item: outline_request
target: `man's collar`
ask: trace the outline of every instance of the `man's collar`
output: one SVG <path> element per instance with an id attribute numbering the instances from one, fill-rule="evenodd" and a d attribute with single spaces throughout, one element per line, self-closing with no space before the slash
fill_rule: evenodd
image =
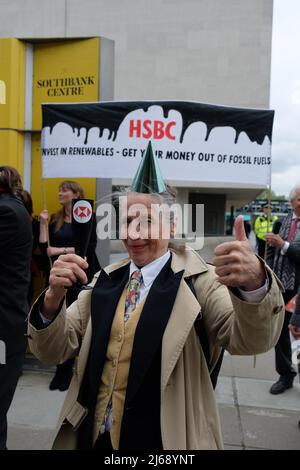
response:
<path id="1" fill-rule="evenodd" d="M 184 270 L 184 277 L 187 277 L 209 271 L 206 262 L 201 258 L 197 252 L 187 246 L 186 245 L 186 249 L 181 253 L 177 253 L 171 250 L 172 254 L 172 258 L 171 267 L 174 273 Z M 105 270 L 108 274 L 113 271 L 122 267 L 122 266 L 129 265 L 131 261 L 129 257 L 124 259 L 105 267 Z M 98 272 L 95 276 L 97 278 L 99 274 Z"/>
<path id="2" fill-rule="evenodd" d="M 199 274 L 203 272 L 208 272 L 208 267 L 206 263 L 199 254 L 187 245 L 186 244 L 185 251 L 177 253 L 172 251 L 172 260 L 171 267 L 174 273 L 184 270 L 184 277 L 188 277 Z"/>
<path id="3" fill-rule="evenodd" d="M 170 251 L 168 250 L 165 254 L 146 265 L 141 268 L 138 268 L 133 261 L 131 261 L 130 266 L 130 276 L 135 271 L 139 269 L 141 270 L 143 278 L 143 282 L 146 287 L 147 287 L 147 285 L 151 284 L 163 267 L 169 259 L 171 255 Z"/>

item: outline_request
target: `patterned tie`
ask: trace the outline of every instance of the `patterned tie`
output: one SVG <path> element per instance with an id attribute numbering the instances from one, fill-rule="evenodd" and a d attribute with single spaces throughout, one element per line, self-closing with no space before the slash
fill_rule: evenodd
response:
<path id="1" fill-rule="evenodd" d="M 129 282 L 127 288 L 127 293 L 125 303 L 124 321 L 126 322 L 128 320 L 131 313 L 136 307 L 140 297 L 140 289 L 142 281 L 142 273 L 140 270 L 136 270 L 131 274 Z"/>
<path id="2" fill-rule="evenodd" d="M 292 239 L 294 235 L 297 228 L 298 223 L 300 219 L 298 218 L 296 218 L 292 220 L 291 226 L 288 236 L 288 241 L 290 242 Z"/>

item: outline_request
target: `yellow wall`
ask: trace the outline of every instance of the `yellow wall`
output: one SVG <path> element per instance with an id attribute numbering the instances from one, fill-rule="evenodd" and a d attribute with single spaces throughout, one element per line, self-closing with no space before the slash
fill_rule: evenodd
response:
<path id="1" fill-rule="evenodd" d="M 12 130 L 0 130 L 0 165 L 8 165 L 17 168 L 21 175 L 23 175 L 23 164 L 24 142 L 24 136 L 23 132 Z"/>
<path id="2" fill-rule="evenodd" d="M 32 137 L 32 166 L 31 191 L 34 203 L 34 211 L 38 214 L 44 207 L 44 192 L 41 179 L 41 143 L 40 139 L 41 119 L 41 103 L 89 102 L 98 100 L 99 80 L 99 58 L 100 38 L 92 38 L 94 39 L 75 40 L 36 44 L 34 48 L 34 72 L 33 95 L 33 129 L 38 130 Z M 59 209 L 58 198 L 58 187 L 60 182 L 70 177 L 45 179 L 45 188 L 47 208 L 51 214 Z M 84 188 L 86 197 L 95 199 L 96 193 L 96 179 L 76 179 Z"/>
<path id="3" fill-rule="evenodd" d="M 16 167 L 23 176 L 24 135 L 22 131 L 24 127 L 25 97 L 25 59 L 26 48 L 23 42 L 13 38 L 8 39 L 0 39 L 0 82 L 1 86 L 0 101 L 0 164 L 5 165 L 10 165 Z"/>

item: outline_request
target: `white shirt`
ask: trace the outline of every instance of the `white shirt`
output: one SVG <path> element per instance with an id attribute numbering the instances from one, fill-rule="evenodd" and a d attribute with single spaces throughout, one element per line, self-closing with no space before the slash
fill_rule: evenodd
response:
<path id="1" fill-rule="evenodd" d="M 160 272 L 171 256 L 170 251 L 167 251 L 165 254 L 148 264 L 141 268 L 139 268 L 135 265 L 133 261 L 131 261 L 130 266 L 130 277 L 135 270 L 140 270 L 142 274 L 142 281 L 140 289 L 140 295 L 137 301 L 137 305 L 143 300 L 144 300 L 148 293 L 154 281 Z"/>
<path id="2" fill-rule="evenodd" d="M 238 289 L 243 300 L 247 301 L 246 302 L 255 304 L 256 303 L 260 303 L 268 292 L 269 284 L 267 276 L 266 279 L 265 284 L 261 287 L 253 291 L 245 291 L 239 288 Z"/>

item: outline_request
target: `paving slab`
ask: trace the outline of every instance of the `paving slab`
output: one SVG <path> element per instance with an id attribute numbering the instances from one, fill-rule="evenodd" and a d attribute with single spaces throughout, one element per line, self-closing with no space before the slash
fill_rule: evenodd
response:
<path id="1" fill-rule="evenodd" d="M 240 413 L 243 432 L 243 437 L 246 448 L 249 447 L 259 449 L 282 450 L 300 450 L 300 430 L 298 426 L 298 422 L 300 418 L 300 412 L 292 411 L 268 409 L 240 407 Z"/>
<path id="2" fill-rule="evenodd" d="M 270 409 L 298 411 L 300 415 L 300 387 L 299 383 L 294 383 L 294 386 L 290 389 L 286 390 L 283 394 L 275 395 L 270 394 L 269 390 L 273 382 L 264 380 L 258 380 L 239 378 L 234 378 L 237 392 L 237 399 L 240 406 L 250 406 Z"/>
<path id="3" fill-rule="evenodd" d="M 7 443 L 8 449 L 17 450 L 26 450 L 49 449 L 51 445 L 53 435 L 61 407 L 65 398 L 66 392 L 54 391 L 50 391 L 48 387 L 53 374 L 39 371 L 24 371 L 19 381 L 12 404 L 8 413 L 8 438 Z"/>
<path id="4" fill-rule="evenodd" d="M 234 405 L 235 403 L 232 378 L 230 377 L 225 377 L 221 376 L 218 378 L 218 382 L 215 390 L 215 394 L 217 402 L 223 404 Z"/>
<path id="5" fill-rule="evenodd" d="M 13 401 L 8 414 L 8 420 L 11 424 L 15 424 L 23 426 L 28 426 L 30 422 L 34 428 L 51 428 L 55 427 L 57 420 L 66 392 L 54 391 L 49 390 L 49 383 L 51 379 L 51 375 L 47 373 L 38 373 L 25 371 L 21 377 L 18 384 Z"/>
<path id="6" fill-rule="evenodd" d="M 223 440 L 225 449 L 227 449 L 231 446 L 242 449 L 244 446 L 243 438 L 240 420 L 238 412 L 239 412 L 238 407 L 229 405 L 218 405 L 220 415 L 221 425 Z"/>
<path id="7" fill-rule="evenodd" d="M 224 449 L 225 451 L 228 450 L 245 450 L 242 447 L 238 446 L 228 445 L 224 445 Z"/>
<path id="8" fill-rule="evenodd" d="M 278 378 L 278 374 L 276 373 L 275 366 L 274 349 L 266 353 L 253 356 L 235 356 L 231 355 L 227 352 L 225 352 L 221 370 L 221 375 L 267 380 L 276 381 Z"/>
<path id="9" fill-rule="evenodd" d="M 50 450 L 53 442 L 54 429 L 35 429 L 30 426 L 18 426 L 10 424 L 8 430 L 8 435 L 7 446 L 9 450 Z"/>

